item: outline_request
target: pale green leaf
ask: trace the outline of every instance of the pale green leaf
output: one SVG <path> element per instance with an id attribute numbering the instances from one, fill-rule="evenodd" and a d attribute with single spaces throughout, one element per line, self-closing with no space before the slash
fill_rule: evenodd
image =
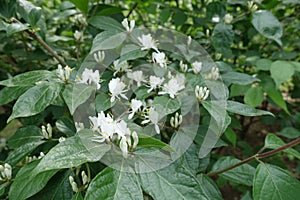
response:
<path id="1" fill-rule="evenodd" d="M 276 84 L 277 89 L 281 84 L 282 83 L 286 81 L 293 75 L 295 70 L 293 66 L 293 65 L 286 61 L 276 61 L 271 64 L 270 72 L 271 70 L 271 76 L 274 80 Z"/>
<path id="2" fill-rule="evenodd" d="M 246 116 L 255 116 L 268 115 L 275 116 L 270 112 L 261 110 L 253 108 L 253 107 L 237 102 L 233 101 L 227 101 L 227 104 L 226 109 L 230 112 Z"/>

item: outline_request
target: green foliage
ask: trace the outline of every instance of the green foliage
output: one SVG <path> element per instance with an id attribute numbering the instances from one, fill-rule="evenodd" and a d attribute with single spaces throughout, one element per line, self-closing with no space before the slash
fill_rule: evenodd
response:
<path id="1" fill-rule="evenodd" d="M 99 199 L 191 199 L 297 199 L 300 195 L 299 171 L 300 167 L 300 121 L 300 88 L 299 23 L 300 5 L 297 0 L 273 1 L 239 1 L 235 0 L 219 1 L 146 1 L 42 0 L 1 0 L 0 8 L 0 199 L 20 200 L 25 199 L 64 199 L 68 200 Z M 149 73 L 164 79 L 162 84 L 152 88 Z M 121 92 L 116 86 L 114 99 L 112 80 L 117 78 L 126 85 Z M 144 73 L 139 86 L 138 81 L 128 76 L 140 71 Z M 146 46 L 140 38 L 150 33 L 153 38 Z M 154 53 L 164 53 L 166 63 L 161 63 Z M 208 96 L 198 91 L 196 87 L 209 90 Z M 202 62 L 198 73 L 195 69 L 195 62 Z M 181 79 L 184 89 L 175 90 Z M 139 101 L 140 107 L 135 110 L 133 100 Z M 109 136 L 109 131 L 114 128 L 115 133 Z M 97 73 L 86 73 L 86 68 Z"/>

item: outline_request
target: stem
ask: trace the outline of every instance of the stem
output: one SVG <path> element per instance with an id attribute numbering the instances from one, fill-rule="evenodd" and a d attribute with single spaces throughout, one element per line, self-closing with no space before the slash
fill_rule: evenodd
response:
<path id="1" fill-rule="evenodd" d="M 67 63 L 61 58 L 60 58 L 56 52 L 43 40 L 34 32 L 30 30 L 24 30 L 24 32 L 25 32 L 31 37 L 39 43 L 40 45 L 44 47 L 46 51 L 52 55 L 61 65 L 66 66 L 67 66 Z M 18 19 L 13 18 L 12 17 L 12 22 L 18 23 L 22 23 L 17 20 Z"/>
<path id="2" fill-rule="evenodd" d="M 219 174 L 223 173 L 239 166 L 249 162 L 255 159 L 264 158 L 273 155 L 282 151 L 286 149 L 294 146 L 300 143 L 300 138 L 298 138 L 276 149 L 263 153 L 258 153 L 239 162 L 226 168 L 219 170 L 207 173 L 206 175 L 212 177 L 210 176 L 215 176 Z M 259 152 L 261 152 L 260 150 Z"/>
<path id="3" fill-rule="evenodd" d="M 132 8 L 131 8 L 129 12 L 126 16 L 126 18 L 128 18 L 136 7 L 138 6 L 138 3 L 135 3 Z"/>

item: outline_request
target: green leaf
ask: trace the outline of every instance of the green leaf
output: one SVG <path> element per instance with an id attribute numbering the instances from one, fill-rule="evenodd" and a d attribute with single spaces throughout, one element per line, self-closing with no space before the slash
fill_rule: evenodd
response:
<path id="1" fill-rule="evenodd" d="M 252 23 L 256 30 L 261 34 L 266 37 L 275 41 L 281 46 L 282 46 L 281 37 L 283 33 L 283 29 L 282 26 L 276 17 L 270 12 L 266 10 L 259 10 L 252 13 Z"/>
<path id="2" fill-rule="evenodd" d="M 55 83 L 44 83 L 34 86 L 28 90 L 22 95 L 19 98 L 15 104 L 13 108 L 13 111 L 11 115 L 8 120 L 8 122 L 15 118 L 32 116 L 41 112 L 55 100 L 58 96 L 62 87 L 61 84 Z"/>
<path id="3" fill-rule="evenodd" d="M 55 124 L 58 130 L 70 137 L 71 136 L 72 136 L 76 133 L 76 129 L 75 125 L 73 121 L 66 117 L 63 117 L 58 120 L 57 120 Z"/>
<path id="4" fill-rule="evenodd" d="M 42 13 L 41 8 L 37 7 L 35 8 L 30 11 L 28 16 L 29 22 L 32 25 L 30 26 L 35 26 L 37 23 L 41 18 Z"/>
<path id="5" fill-rule="evenodd" d="M 23 87 L 18 86 L 14 87 L 6 87 L 1 90 L 0 91 L 0 105 L 4 105 L 16 99 L 31 87 L 29 86 L 25 86 Z"/>
<path id="6" fill-rule="evenodd" d="M 275 116 L 270 112 L 257 109 L 254 109 L 253 107 L 237 102 L 232 101 L 228 100 L 227 103 L 226 109 L 230 112 L 246 116 L 255 116 L 268 115 Z"/>
<path id="7" fill-rule="evenodd" d="M 37 70 L 35 71 L 31 71 L 20 74 L 14 77 L 10 78 L 6 80 L 0 81 L 0 85 L 6 86 L 9 87 L 19 86 L 21 87 L 30 86 L 34 86 L 38 82 L 46 80 L 50 80 L 54 78 L 55 77 L 53 73 L 54 72 L 52 72 L 45 70 Z"/>
<path id="8" fill-rule="evenodd" d="M 76 135 L 67 139 L 63 142 L 60 143 L 51 149 L 43 158 L 35 170 L 39 173 L 39 172 L 48 170 L 57 169 L 61 169 L 75 167 L 87 162 L 93 162 L 97 161 L 110 149 L 110 145 L 103 143 L 92 142 L 93 135 L 94 137 L 92 130 L 82 130 Z"/>
<path id="9" fill-rule="evenodd" d="M 84 14 L 86 15 L 88 12 L 88 8 L 89 0 L 70 0 L 76 7 L 77 8 Z"/>
<path id="10" fill-rule="evenodd" d="M 173 23 L 177 26 L 178 26 L 182 25 L 186 22 L 187 18 L 186 14 L 180 10 L 176 10 L 174 13 L 173 18 Z"/>
<path id="11" fill-rule="evenodd" d="M 230 97 L 233 97 L 243 95 L 247 92 L 250 87 L 251 89 L 251 85 L 243 85 L 233 84 L 232 86 L 231 84 L 230 91 Z"/>
<path id="12" fill-rule="evenodd" d="M 107 31 L 111 31 L 124 32 L 125 30 L 125 28 L 119 22 L 112 18 L 105 16 L 94 16 L 88 20 L 89 23 L 97 28 Z"/>
<path id="13" fill-rule="evenodd" d="M 78 193 L 74 194 L 71 200 L 84 200 L 84 199 L 81 193 L 80 192 L 76 192 Z"/>
<path id="14" fill-rule="evenodd" d="M 126 33 L 120 32 L 122 33 L 117 33 L 109 31 L 104 31 L 97 35 L 93 41 L 92 52 L 99 51 L 97 50 L 102 50 L 113 49 L 121 45 L 125 40 L 127 36 Z"/>
<path id="15" fill-rule="evenodd" d="M 272 61 L 268 59 L 260 59 L 256 61 L 256 65 L 258 70 L 269 71 L 272 63 Z"/>
<path id="16" fill-rule="evenodd" d="M 139 181 L 137 176 L 133 173 L 127 173 L 122 171 L 122 169 L 118 170 L 107 167 L 102 171 L 94 178 L 90 184 L 85 197 L 86 200 L 104 199 L 117 200 L 138 200 L 143 199 L 143 195 Z M 107 187 L 109 184 L 109 190 Z"/>
<path id="17" fill-rule="evenodd" d="M 271 70 L 271 76 L 274 80 L 276 84 L 277 89 L 281 84 L 282 83 L 289 79 L 294 73 L 295 70 L 294 69 L 293 65 L 286 61 L 276 61 L 271 64 L 270 72 Z"/>
<path id="18" fill-rule="evenodd" d="M 260 163 L 256 169 L 253 185 L 253 199 L 256 200 L 266 199 L 271 200 L 294 200 L 299 198 L 300 194 L 300 183 L 297 179 L 293 177 L 286 171 L 276 166 L 264 163 Z"/>
<path id="19" fill-rule="evenodd" d="M 218 52 L 223 54 L 224 56 L 229 57 L 231 56 L 231 52 L 230 47 L 233 42 L 234 38 L 234 33 L 232 29 L 232 25 L 229 25 L 220 23 L 215 26 L 212 37 L 212 41 L 211 41 L 213 46 Z"/>
<path id="20" fill-rule="evenodd" d="M 162 23 L 163 23 L 167 22 L 171 15 L 171 12 L 169 8 L 164 8 L 163 10 L 162 8 L 160 15 L 159 16 L 161 24 Z"/>
<path id="21" fill-rule="evenodd" d="M 180 103 L 177 99 L 173 99 L 166 96 L 158 96 L 154 98 L 153 103 L 153 104 L 156 109 L 156 110 L 159 114 L 161 118 L 166 115 L 173 113 L 179 109 L 180 109 Z"/>
<path id="22" fill-rule="evenodd" d="M 249 89 L 246 93 L 244 97 L 244 101 L 246 105 L 248 105 L 252 107 L 256 107 L 260 105 L 261 105 L 262 101 L 263 103 L 264 97 L 264 93 L 262 87 L 258 86 L 259 87 L 253 87 Z"/>
<path id="23" fill-rule="evenodd" d="M 236 72 L 227 72 L 227 73 L 220 75 L 222 76 L 222 80 L 227 83 L 231 84 L 246 85 L 250 84 L 254 82 L 258 82 L 260 81 L 259 79 L 254 77 L 247 74 Z"/>
<path id="24" fill-rule="evenodd" d="M 272 100 L 272 101 L 283 109 L 284 109 L 285 112 L 289 114 L 289 112 L 287 108 L 286 102 L 285 102 L 281 93 L 278 89 L 275 88 L 275 84 L 273 80 L 269 77 L 271 76 L 260 76 L 260 78 L 262 81 L 262 86 L 265 91 Z"/>
<path id="25" fill-rule="evenodd" d="M 19 170 L 10 188 L 9 193 L 9 199 L 12 200 L 24 200 L 40 191 L 47 183 L 49 180 L 58 170 L 56 170 L 44 171 L 38 174 L 35 173 L 34 170 L 39 161 L 35 161 L 26 165 Z"/>
<path id="26" fill-rule="evenodd" d="M 139 147 L 150 148 L 157 148 L 162 149 L 166 151 L 174 152 L 176 151 L 167 144 L 159 140 L 144 134 L 138 134 L 139 140 L 138 145 Z"/>
<path id="27" fill-rule="evenodd" d="M 212 199 L 217 200 L 221 200 L 223 199 L 221 193 L 218 188 L 216 184 L 215 184 L 213 180 L 206 176 L 202 174 L 198 175 L 197 176 L 197 180 L 200 186 L 201 184 L 203 191 L 203 192 L 208 200 Z"/>
<path id="28" fill-rule="evenodd" d="M 285 144 L 282 139 L 281 139 L 275 135 L 273 134 L 268 134 L 265 139 L 265 143 L 264 147 L 267 148 L 272 149 L 276 149 L 284 145 L 285 145 Z M 299 152 L 292 148 L 288 148 L 288 149 L 283 150 L 283 152 L 287 153 L 295 157 L 300 160 L 300 152 Z"/>
<path id="29" fill-rule="evenodd" d="M 28 125 L 30 126 L 23 127 L 17 130 L 13 136 L 8 140 L 7 144 L 9 148 L 17 148 L 27 143 L 39 141 L 43 139 L 44 138 L 42 134 L 41 130 L 39 127 L 32 125 Z"/>
<path id="30" fill-rule="evenodd" d="M 85 84 L 70 84 L 66 86 L 62 94 L 63 97 L 70 111 L 71 115 L 73 115 L 77 107 L 82 104 L 88 100 L 95 89 L 95 87 L 89 86 Z"/>
<path id="31" fill-rule="evenodd" d="M 195 199 L 222 199 L 217 189 L 213 193 L 213 194 L 206 189 L 205 190 L 207 179 L 199 179 L 184 167 L 180 166 L 175 162 L 165 168 L 160 170 L 156 170 L 149 173 L 143 173 L 139 174 L 140 178 L 141 185 L 144 191 L 148 194 L 154 199 L 160 199 L 164 200 L 175 199 L 182 199 L 186 200 Z M 211 181 L 210 186 L 211 188 Z"/>
<path id="32" fill-rule="evenodd" d="M 233 146 L 234 148 L 236 145 L 237 136 L 234 130 L 230 128 L 227 128 L 224 135 L 225 135 L 225 136 L 228 140 Z"/>
<path id="33" fill-rule="evenodd" d="M 223 173 L 218 176 L 224 177 L 223 178 L 238 184 L 244 184 L 242 185 L 252 186 L 254 174 L 255 172 L 255 168 L 248 164 L 244 164 L 242 165 L 237 167 Z M 215 171 L 223 169 L 233 165 L 239 162 L 240 162 L 240 160 L 233 157 L 228 156 L 222 157 L 216 161 L 212 168 L 212 171 Z"/>
<path id="34" fill-rule="evenodd" d="M 66 199 L 71 199 L 73 195 L 73 191 L 69 180 L 69 176 L 73 174 L 72 173 L 71 170 L 61 172 L 57 173 L 54 177 L 52 177 L 43 190 L 42 190 L 38 193 L 30 198 L 28 199 L 31 200 L 37 200 L 35 199 L 42 200 L 53 200 L 57 199 L 61 200 Z"/>
<path id="35" fill-rule="evenodd" d="M 141 51 L 141 48 L 139 46 L 135 45 L 127 45 L 123 47 L 121 52 L 121 56 L 119 60 L 119 64 L 120 63 L 124 61 L 130 60 L 134 60 L 138 58 L 144 57 L 146 56 L 148 52 L 146 51 Z"/>
<path id="36" fill-rule="evenodd" d="M 113 106 L 116 102 L 111 103 L 110 100 L 110 96 L 108 94 L 104 93 L 99 93 L 101 94 L 97 94 L 95 101 L 95 104 L 96 110 L 98 113 L 102 111 L 105 111 Z"/>
<path id="37" fill-rule="evenodd" d="M 287 138 L 294 139 L 300 137 L 300 130 L 297 129 L 293 127 L 287 127 L 283 128 L 279 133 L 278 131 L 278 134 Z"/>
<path id="38" fill-rule="evenodd" d="M 17 148 L 7 157 L 5 162 L 6 162 L 12 165 L 16 165 L 17 163 L 21 161 L 35 149 L 42 144 L 46 142 L 44 141 L 34 141 L 25 144 Z"/>
<path id="39" fill-rule="evenodd" d="M 23 31 L 29 29 L 29 27 L 27 25 L 19 23 L 11 23 L 13 24 L 9 24 L 6 29 L 8 37 L 9 36 L 10 36 L 15 33 Z"/>

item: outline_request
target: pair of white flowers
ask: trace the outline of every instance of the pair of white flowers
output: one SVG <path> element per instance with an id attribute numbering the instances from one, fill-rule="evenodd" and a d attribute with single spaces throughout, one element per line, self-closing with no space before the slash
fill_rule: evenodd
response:
<path id="1" fill-rule="evenodd" d="M 128 148 L 132 148 L 132 149 L 136 148 L 136 147 L 138 143 L 138 137 L 136 132 L 134 130 L 133 132 L 127 127 L 127 123 L 123 120 L 117 121 L 112 118 L 109 114 L 105 115 L 103 111 L 99 113 L 97 117 L 92 117 L 90 116 L 89 118 L 92 124 L 92 130 L 93 130 L 99 133 L 99 135 L 95 136 L 93 140 L 93 141 L 103 143 L 101 142 L 107 141 L 111 142 L 116 140 L 120 140 L 119 146 L 122 152 L 123 157 L 127 158 L 128 154 Z"/>
<path id="2" fill-rule="evenodd" d="M 5 163 L 3 167 L 3 165 L 0 165 L 0 173 L 1 171 L 0 181 L 6 180 L 10 180 L 12 176 L 12 167 L 7 163 Z"/>

